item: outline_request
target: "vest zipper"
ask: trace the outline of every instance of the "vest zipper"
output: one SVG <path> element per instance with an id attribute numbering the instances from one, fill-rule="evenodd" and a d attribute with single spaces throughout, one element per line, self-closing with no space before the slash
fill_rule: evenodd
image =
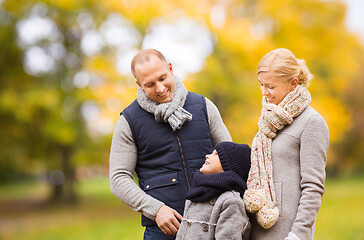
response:
<path id="1" fill-rule="evenodd" d="M 187 183 L 188 187 L 189 191 L 190 189 L 190 185 L 188 176 L 187 172 L 186 165 L 184 158 L 183 152 L 180 139 L 178 135 L 176 134 L 175 134 L 178 141 L 179 146 L 181 154 L 182 161 L 185 173 Z"/>

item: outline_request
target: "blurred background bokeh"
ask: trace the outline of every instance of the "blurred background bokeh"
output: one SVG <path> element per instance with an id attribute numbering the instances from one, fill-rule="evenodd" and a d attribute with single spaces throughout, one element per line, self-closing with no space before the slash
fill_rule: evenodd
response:
<path id="1" fill-rule="evenodd" d="M 314 77 L 309 89 L 313 97 L 312 106 L 326 119 L 330 132 L 330 147 L 328 156 L 326 189 L 316 226 L 316 239 L 364 239 L 364 107 L 364 1 L 360 0 L 104 0 L 16 0 L 0 0 L 0 235 L 0 239 L 142 239 L 143 229 L 140 225 L 140 216 L 127 207 L 110 193 L 108 178 L 108 159 L 113 129 L 121 111 L 135 99 L 137 87 L 130 71 L 130 60 L 140 49 L 155 48 L 163 52 L 174 68 L 174 73 L 182 78 L 188 89 L 204 95 L 217 105 L 235 142 L 250 144 L 256 131 L 261 107 L 261 94 L 255 71 L 260 59 L 270 50 L 281 47 L 289 48 L 297 57 L 305 60 Z"/>

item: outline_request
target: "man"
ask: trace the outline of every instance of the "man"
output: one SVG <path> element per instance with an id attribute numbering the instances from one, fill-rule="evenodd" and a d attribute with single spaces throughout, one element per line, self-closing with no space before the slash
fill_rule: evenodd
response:
<path id="1" fill-rule="evenodd" d="M 142 213 L 142 225 L 146 227 L 143 239 L 174 239 L 181 222 L 186 194 L 192 184 L 191 174 L 199 169 L 203 164 L 205 155 L 212 151 L 214 145 L 222 141 L 232 141 L 229 132 L 224 124 L 217 108 L 211 101 L 200 95 L 188 91 L 180 80 L 174 76 L 172 66 L 159 51 L 152 49 L 147 49 L 138 53 L 132 60 L 131 69 L 138 85 L 137 99 L 122 112 L 114 131 L 110 155 L 110 183 L 112 193 L 134 210 Z M 135 170 L 139 180 L 139 186 L 131 179 Z"/>

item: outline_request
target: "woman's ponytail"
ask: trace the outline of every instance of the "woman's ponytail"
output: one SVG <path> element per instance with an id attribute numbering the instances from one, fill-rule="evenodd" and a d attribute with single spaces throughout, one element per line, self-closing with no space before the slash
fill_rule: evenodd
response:
<path id="1" fill-rule="evenodd" d="M 299 67 L 299 73 L 297 79 L 298 77 L 298 83 L 304 85 L 302 86 L 308 87 L 313 77 L 313 76 L 310 72 L 305 62 L 305 60 L 299 59 L 297 59 Z"/>

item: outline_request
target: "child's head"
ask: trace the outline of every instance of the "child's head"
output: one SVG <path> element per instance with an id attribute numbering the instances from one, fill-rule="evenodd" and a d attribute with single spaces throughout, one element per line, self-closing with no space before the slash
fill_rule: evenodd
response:
<path id="1" fill-rule="evenodd" d="M 233 142 L 229 142 L 221 142 L 216 145 L 212 153 L 206 156 L 206 160 L 203 166 L 201 167 L 200 172 L 204 174 L 211 174 L 231 170 L 238 174 L 245 181 L 247 180 L 251 162 L 250 160 L 251 148 L 246 144 L 238 144 Z"/>

